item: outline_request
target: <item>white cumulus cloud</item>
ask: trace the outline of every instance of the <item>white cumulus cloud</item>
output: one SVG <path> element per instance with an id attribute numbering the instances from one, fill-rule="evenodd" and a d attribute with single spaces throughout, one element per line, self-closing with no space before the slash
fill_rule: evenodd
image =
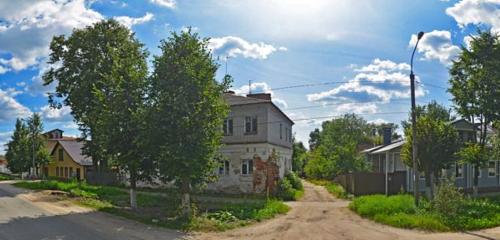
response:
<path id="1" fill-rule="evenodd" d="M 17 101 L 12 95 L 12 91 L 10 90 L 5 91 L 1 89 L 0 90 L 0 122 L 13 120 L 17 118 L 23 118 L 28 117 L 31 113 L 31 111 L 26 107 Z"/>
<path id="2" fill-rule="evenodd" d="M 452 44 L 451 39 L 451 34 L 449 31 L 441 30 L 433 30 L 432 32 L 426 33 L 424 35 L 420 41 L 417 51 L 425 55 L 421 58 L 424 60 L 438 60 L 445 65 L 450 64 L 453 59 L 459 54 L 461 50 L 458 46 Z M 414 33 L 411 37 L 409 44 L 409 47 L 414 47 L 417 40 L 417 37 Z"/>
<path id="3" fill-rule="evenodd" d="M 115 17 L 116 20 L 127 27 L 130 28 L 134 25 L 141 24 L 151 21 L 154 17 L 155 16 L 151 13 L 147 12 L 143 17 L 133 18 L 134 17 L 125 16 L 121 16 Z"/>
<path id="4" fill-rule="evenodd" d="M 345 83 L 340 84 L 339 86 L 326 91 L 306 95 L 309 102 L 314 102 L 327 103 L 331 105 L 336 104 L 336 112 L 342 112 L 367 113 L 373 113 L 377 112 L 377 104 L 374 102 L 384 103 L 388 103 L 393 99 L 402 99 L 410 97 L 409 65 L 405 63 L 398 63 L 388 60 L 375 59 L 368 65 L 354 69 L 356 75 Z M 425 91 L 418 85 L 416 91 L 416 96 L 421 96 L 425 95 Z"/>
<path id="5" fill-rule="evenodd" d="M 45 120 L 51 122 L 63 122 L 72 121 L 73 119 L 71 115 L 71 108 L 68 106 L 64 106 L 58 109 L 59 108 L 53 108 L 48 105 L 41 107 L 40 112 L 41 114 L 44 119 Z"/>
<path id="6" fill-rule="evenodd" d="M 152 2 L 154 4 L 158 5 L 162 7 L 171 8 L 175 8 L 176 4 L 176 1 L 174 0 L 150 0 L 150 2 Z"/>
<path id="7" fill-rule="evenodd" d="M 241 56 L 245 58 L 262 59 L 267 59 L 268 56 L 274 52 L 279 51 L 287 51 L 286 47 L 280 47 L 276 48 L 275 46 L 261 42 L 256 43 L 252 43 L 245 40 L 239 37 L 229 36 L 218 38 L 211 38 L 208 47 L 212 50 L 215 55 L 222 56 L 227 56 L 234 57 Z"/>
<path id="8" fill-rule="evenodd" d="M 48 47 L 51 40 L 54 35 L 64 34 L 68 33 L 74 28 L 78 28 L 86 26 L 104 18 L 101 14 L 89 8 L 84 0 L 77 0 L 69 1 L 58 0 L 54 1 L 48 0 L 33 0 L 29 1 L 0 1 L 0 53 L 8 53 L 12 56 L 8 59 L 4 58 L 0 59 L 0 64 L 4 65 L 17 71 L 22 70 L 39 63 L 40 59 L 48 55 L 49 51 Z"/>
<path id="9" fill-rule="evenodd" d="M 450 16 L 454 18 L 458 25 L 462 28 L 470 24 L 477 25 L 485 24 L 491 27 L 493 31 L 500 32 L 500 0 L 461 0 L 453 6 L 446 9 L 446 13 Z"/>

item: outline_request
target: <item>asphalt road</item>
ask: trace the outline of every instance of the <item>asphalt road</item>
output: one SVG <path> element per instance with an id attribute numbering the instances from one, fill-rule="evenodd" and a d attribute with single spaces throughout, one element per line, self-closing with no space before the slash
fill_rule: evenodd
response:
<path id="1" fill-rule="evenodd" d="M 61 214 L 61 212 L 53 211 L 45 207 L 41 207 L 39 203 L 30 201 L 23 197 L 28 191 L 16 188 L 4 182 L 0 182 L 0 240 L 110 240 L 183 239 L 188 238 L 182 233 L 177 231 L 152 227 L 108 214 L 99 212 L 86 212 Z"/>

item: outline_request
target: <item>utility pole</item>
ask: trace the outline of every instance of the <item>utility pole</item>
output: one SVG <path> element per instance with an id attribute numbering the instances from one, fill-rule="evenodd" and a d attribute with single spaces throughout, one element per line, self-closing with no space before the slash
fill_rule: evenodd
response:
<path id="1" fill-rule="evenodd" d="M 416 49 L 420 40 L 423 36 L 425 32 L 419 32 L 417 36 L 417 40 L 413 51 L 411 57 L 410 71 L 411 91 L 411 105 L 412 127 L 412 153 L 413 173 L 413 177 L 414 183 L 413 187 L 414 193 L 414 197 L 416 206 L 420 205 L 419 204 L 419 180 L 420 180 L 417 161 L 417 140 L 416 121 L 417 123 L 415 96 L 415 76 L 413 72 L 413 60 Z"/>

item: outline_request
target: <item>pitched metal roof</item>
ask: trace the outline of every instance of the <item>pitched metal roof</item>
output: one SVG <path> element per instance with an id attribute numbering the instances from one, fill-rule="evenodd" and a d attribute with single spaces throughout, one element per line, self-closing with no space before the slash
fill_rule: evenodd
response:
<path id="1" fill-rule="evenodd" d="M 55 144 L 51 152 L 53 152 L 55 148 L 55 146 L 60 145 L 75 162 L 83 166 L 92 166 L 92 158 L 89 156 L 84 155 L 82 152 L 83 145 L 83 141 L 78 141 L 75 139 L 69 139 L 65 140 L 57 140 L 57 144 Z"/>
<path id="2" fill-rule="evenodd" d="M 386 145 L 381 148 L 370 153 L 371 154 L 378 154 L 386 152 L 394 149 L 400 147 L 405 144 L 406 140 L 400 140 L 395 142 L 394 142 L 390 144 Z"/>
<path id="3" fill-rule="evenodd" d="M 266 104 L 266 103 L 270 104 L 282 114 L 285 118 L 291 122 L 291 124 L 294 124 L 293 120 L 292 120 L 277 106 L 271 101 L 273 100 L 267 100 L 258 98 L 248 97 L 236 95 L 232 93 L 224 93 L 224 98 L 229 105 L 230 106 L 248 105 L 253 104 Z"/>

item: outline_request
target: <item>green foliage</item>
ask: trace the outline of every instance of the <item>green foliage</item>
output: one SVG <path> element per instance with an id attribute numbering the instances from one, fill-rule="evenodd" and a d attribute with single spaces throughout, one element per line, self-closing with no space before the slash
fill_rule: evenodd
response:
<path id="1" fill-rule="evenodd" d="M 213 170 L 217 165 L 216 159 L 221 143 L 222 136 L 221 127 L 228 112 L 228 107 L 223 98 L 223 94 L 228 88 L 232 77 L 226 76 L 221 84 L 214 78 L 218 66 L 213 59 L 207 45 L 209 39 L 202 39 L 190 30 L 179 33 L 173 32 L 169 38 L 160 42 L 161 55 L 155 57 L 153 62 L 154 70 L 151 79 L 151 90 L 149 94 L 152 105 L 148 122 L 151 127 L 149 137 L 152 143 L 151 155 L 158 163 L 158 168 L 162 179 L 167 180 L 175 179 L 180 185 L 181 193 L 189 194 L 191 186 L 208 181 L 213 174 Z M 187 207 L 189 203 L 183 203 Z"/>
<path id="2" fill-rule="evenodd" d="M 292 162 L 292 168 L 296 173 L 300 175 L 304 175 L 304 166 L 306 161 L 307 155 L 307 151 L 302 142 L 297 142 L 294 136 L 293 141 L 292 149 L 293 147 Z"/>
<path id="3" fill-rule="evenodd" d="M 276 196 L 280 199 L 287 201 L 294 201 L 296 196 L 297 189 L 293 188 L 293 186 L 287 178 L 283 178 L 278 181 L 277 191 Z"/>
<path id="4" fill-rule="evenodd" d="M 49 84 L 57 80 L 56 92 L 51 94 L 49 101 L 53 107 L 60 107 L 62 103 L 71 107 L 73 116 L 83 134 L 83 138 L 91 137 L 92 141 L 84 141 L 84 152 L 95 160 L 101 160 L 100 167 L 108 168 L 107 161 L 112 160 L 112 164 L 129 173 L 131 187 L 135 188 L 135 182 L 139 179 L 147 179 L 152 177 L 152 164 L 148 164 L 143 147 L 145 143 L 145 112 L 148 83 L 147 78 L 148 71 L 146 59 L 148 55 L 143 46 L 126 27 L 113 20 L 104 20 L 86 28 L 74 30 L 69 37 L 57 36 L 52 40 L 50 62 L 53 67 L 46 72 L 44 76 L 45 83 Z"/>
<path id="5" fill-rule="evenodd" d="M 294 189 L 299 190 L 304 190 L 304 188 L 301 179 L 293 172 L 289 172 L 289 173 L 285 175 L 285 177 L 290 183 Z"/>
<path id="6" fill-rule="evenodd" d="M 437 190 L 435 197 L 431 202 L 432 209 L 440 215 L 450 219 L 458 216 L 459 211 L 462 206 L 464 201 L 464 197 L 454 185 L 453 181 L 445 181 L 440 183 L 440 185 Z"/>
<path id="7" fill-rule="evenodd" d="M 16 173 L 21 173 L 30 170 L 31 162 L 29 132 L 25 122 L 21 119 L 17 119 L 16 122 L 14 131 L 10 141 L 7 144 L 6 154 L 5 156 L 7 160 L 7 166 L 11 172 Z"/>
<path id="8" fill-rule="evenodd" d="M 479 200 L 463 199 L 456 190 L 452 186 L 446 185 L 439 190 L 435 200 L 430 203 L 424 201 L 419 208 L 415 207 L 413 197 L 409 195 L 397 195 L 393 196 L 375 195 L 359 197 L 353 200 L 349 207 L 354 211 L 364 217 L 372 219 L 378 222 L 401 228 L 412 228 L 431 231 L 468 230 L 474 230 L 493 227 L 500 225 L 500 202 L 484 199 Z M 450 203 L 453 206 L 445 206 Z M 448 211 L 454 212 L 451 215 Z"/>
<path id="9" fill-rule="evenodd" d="M 347 114 L 340 118 L 323 122 L 321 131 L 316 131 L 310 134 L 315 137 L 314 149 L 308 154 L 307 163 L 305 167 L 306 175 L 311 178 L 315 178 L 332 179 L 338 175 L 354 171 L 363 170 L 366 168 L 364 158 L 358 153 L 358 145 L 371 143 L 372 141 L 370 125 L 363 119 L 353 114 Z"/>
<path id="10" fill-rule="evenodd" d="M 445 107 L 433 102 L 427 105 L 418 107 L 419 111 L 416 128 L 417 134 L 417 146 L 418 150 L 417 157 L 417 162 L 418 170 L 425 173 L 426 179 L 426 185 L 431 188 L 433 179 L 437 179 L 441 169 L 447 168 L 456 161 L 456 153 L 461 146 L 457 131 L 448 121 L 450 118 L 449 112 Z M 404 131 L 407 141 L 403 146 L 401 152 L 403 162 L 408 166 L 412 166 L 413 133 L 411 124 L 404 124 L 405 128 Z"/>

